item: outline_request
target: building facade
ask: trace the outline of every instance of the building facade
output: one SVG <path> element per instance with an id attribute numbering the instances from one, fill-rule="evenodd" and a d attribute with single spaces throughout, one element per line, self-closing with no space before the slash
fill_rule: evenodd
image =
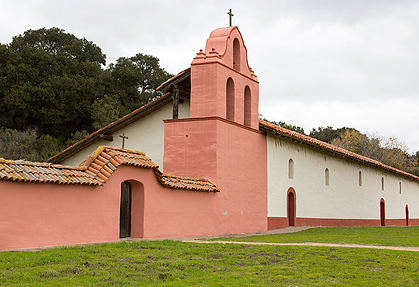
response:
<path id="1" fill-rule="evenodd" d="M 419 178 L 381 163 L 259 119 L 259 81 L 248 63 L 246 47 L 238 27 L 215 29 L 208 38 L 205 49 L 199 51 L 189 67 L 160 86 L 163 96 L 103 128 L 51 158 L 45 163 L 0 160 L 0 250 L 41 246 L 117 240 L 121 237 L 156 238 L 184 236 L 215 235 L 263 231 L 290 226 L 344 226 L 419 225 Z M 126 149 L 120 149 L 123 139 Z"/>

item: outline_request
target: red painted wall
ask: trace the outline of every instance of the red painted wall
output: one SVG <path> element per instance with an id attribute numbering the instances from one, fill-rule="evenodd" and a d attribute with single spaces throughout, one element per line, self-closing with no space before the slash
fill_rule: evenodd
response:
<path id="1" fill-rule="evenodd" d="M 221 192 L 214 195 L 214 200 L 207 203 L 213 205 L 213 210 L 208 219 L 208 234 L 227 234 L 247 232 L 257 232 L 267 230 L 267 174 L 266 137 L 263 133 L 227 120 L 216 117 L 212 118 L 165 120 L 165 150 L 164 165 L 165 173 L 185 176 L 206 178 L 216 184 Z"/>
<path id="2" fill-rule="evenodd" d="M 114 193 L 103 187 L 33 183 L 10 182 L 1 180 L 0 185 L 0 250 L 16 248 L 21 248 L 78 243 L 83 242 L 109 241 L 118 239 L 119 223 L 119 215 L 116 211 L 119 207 L 120 194 Z"/>

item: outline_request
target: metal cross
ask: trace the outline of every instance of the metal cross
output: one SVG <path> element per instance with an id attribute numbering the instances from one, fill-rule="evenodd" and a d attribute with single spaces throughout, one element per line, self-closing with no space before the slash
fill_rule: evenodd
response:
<path id="1" fill-rule="evenodd" d="M 129 137 L 125 136 L 125 131 L 123 131 L 123 135 L 120 135 L 118 136 L 122 138 L 122 149 L 124 149 L 124 145 L 125 139 L 129 139 L 127 138 Z"/>
<path id="2" fill-rule="evenodd" d="M 229 12 L 227 13 L 229 16 L 229 25 L 231 28 L 232 24 L 232 17 L 235 15 L 232 13 L 232 9 L 229 9 Z"/>

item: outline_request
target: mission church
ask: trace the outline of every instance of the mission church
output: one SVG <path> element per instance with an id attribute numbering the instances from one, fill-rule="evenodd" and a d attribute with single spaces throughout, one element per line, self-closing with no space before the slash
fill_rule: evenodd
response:
<path id="1" fill-rule="evenodd" d="M 199 51 L 189 67 L 164 83 L 158 88 L 164 95 L 101 129 L 49 159 L 47 163 L 0 159 L 0 250 L 92 242 L 114 241 L 124 237 L 147 238 L 162 238 L 259 232 L 291 226 L 356 226 L 419 225 L 419 178 L 371 159 L 259 119 L 259 81 L 248 63 L 246 46 L 236 25 L 211 31 L 204 50 Z"/>

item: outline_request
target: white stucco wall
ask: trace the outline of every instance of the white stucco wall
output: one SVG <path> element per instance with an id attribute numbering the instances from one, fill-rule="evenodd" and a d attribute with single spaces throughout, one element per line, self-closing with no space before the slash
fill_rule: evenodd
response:
<path id="1" fill-rule="evenodd" d="M 170 103 L 157 110 L 152 113 L 147 115 L 133 123 L 113 133 L 113 141 L 100 140 L 80 151 L 76 154 L 64 160 L 61 164 L 68 165 L 72 165 L 76 166 L 86 159 L 86 157 L 96 150 L 101 145 L 116 147 L 122 148 L 122 140 L 120 137 L 125 130 L 125 134 L 128 138 L 125 142 L 125 148 L 128 149 L 145 152 L 148 157 L 158 164 L 161 170 L 163 170 L 164 137 L 164 124 L 163 119 L 172 119 L 172 104 Z M 189 102 L 186 101 L 179 105 L 179 118 L 190 118 L 190 107 Z"/>
<path id="2" fill-rule="evenodd" d="M 298 144 L 268 134 L 268 217 L 287 217 L 287 192 L 290 187 L 294 187 L 296 194 L 296 216 L 307 218 L 361 219 L 380 219 L 380 199 L 384 197 L 385 203 L 386 219 L 405 219 L 405 205 L 409 205 L 409 218 L 419 218 L 419 183 L 387 172 L 335 156 Z M 294 174 L 293 179 L 288 179 L 288 163 L 290 158 L 294 161 Z M 329 187 L 325 183 L 325 168 L 329 168 Z M 359 171 L 362 171 L 362 186 L 359 186 Z M 383 176 L 385 183 L 384 192 L 381 188 L 381 180 Z M 399 194 L 399 182 L 401 182 L 401 194 Z"/>

